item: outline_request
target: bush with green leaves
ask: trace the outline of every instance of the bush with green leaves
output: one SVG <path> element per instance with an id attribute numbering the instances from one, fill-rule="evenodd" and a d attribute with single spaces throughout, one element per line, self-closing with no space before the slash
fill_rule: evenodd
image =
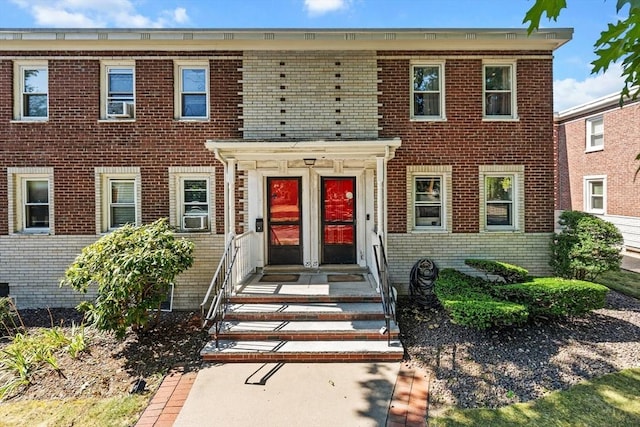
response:
<path id="1" fill-rule="evenodd" d="M 498 297 L 527 306 L 531 316 L 574 316 L 584 314 L 592 310 L 604 307 L 608 288 L 602 285 L 579 280 L 549 277 L 535 278 L 528 282 L 495 287 L 492 292 L 494 296 Z"/>
<path id="2" fill-rule="evenodd" d="M 473 277 L 452 269 L 441 270 L 435 283 L 434 291 L 438 299 L 450 316 L 454 323 L 479 329 L 485 329 L 496 326 L 505 326 L 525 323 L 528 317 L 528 310 L 524 305 L 495 298 L 489 293 L 491 283 L 478 277 Z"/>
<path id="3" fill-rule="evenodd" d="M 193 242 L 183 239 L 176 239 L 173 231 L 164 218 L 149 224 L 140 226 L 126 225 L 102 237 L 94 243 L 84 248 L 81 253 L 66 271 L 61 285 L 69 286 L 78 291 L 86 293 L 90 286 L 97 286 L 97 296 L 95 301 L 85 301 L 79 305 L 78 309 L 87 313 L 87 319 L 100 330 L 114 331 L 118 337 L 124 337 L 128 326 L 137 332 L 143 331 L 150 319 L 150 310 L 159 309 L 177 275 L 193 265 Z"/>
<path id="4" fill-rule="evenodd" d="M 551 258 L 550 265 L 557 276 L 574 279 L 592 281 L 596 279 L 600 273 L 611 270 L 618 270 L 622 259 L 621 250 L 623 243 L 623 237 L 617 228 L 611 223 L 587 213 L 576 211 L 564 211 L 560 216 L 559 222 L 562 228 L 561 232 L 555 234 L 550 246 L 551 250 Z"/>
<path id="5" fill-rule="evenodd" d="M 525 269 L 516 265 L 511 264 L 499 261 L 482 259 L 466 259 L 465 264 L 485 273 L 501 277 L 505 283 L 518 283 L 527 280 L 528 274 L 528 270 Z"/>

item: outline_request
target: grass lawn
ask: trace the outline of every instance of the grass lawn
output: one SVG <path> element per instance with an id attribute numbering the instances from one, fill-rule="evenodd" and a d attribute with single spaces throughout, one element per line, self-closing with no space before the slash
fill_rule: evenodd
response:
<path id="1" fill-rule="evenodd" d="M 30 400 L 11 402 L 3 402 L 0 406 L 0 426 L 35 426 L 39 425 L 54 426 L 123 426 L 133 426 L 148 403 L 149 396 L 141 395 L 128 395 L 126 396 L 102 399 L 51 400 L 47 401 L 41 400 Z"/>
<path id="2" fill-rule="evenodd" d="M 626 295 L 640 299 L 640 274 L 625 270 L 620 270 L 618 271 L 609 271 L 602 274 L 597 278 L 597 282 Z"/>
<path id="3" fill-rule="evenodd" d="M 529 402 L 516 404 L 497 409 L 489 409 L 451 410 L 441 417 L 430 419 L 430 426 L 490 426 L 495 427 L 506 426 L 585 427 L 598 426 L 635 427 L 640 425 L 640 367 L 602 376 L 591 381 L 581 383 L 565 391 L 553 392 L 541 399 Z"/>

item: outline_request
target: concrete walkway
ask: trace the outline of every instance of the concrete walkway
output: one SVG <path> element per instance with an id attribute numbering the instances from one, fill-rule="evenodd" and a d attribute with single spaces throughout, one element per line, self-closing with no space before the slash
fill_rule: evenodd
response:
<path id="1" fill-rule="evenodd" d="M 428 377 L 424 371 L 412 369 L 405 363 L 386 363 L 254 364 L 229 364 L 207 365 L 197 373 L 182 374 L 179 370 L 169 373 L 138 422 L 137 427 L 186 426 L 283 426 L 353 426 L 424 427 L 427 411 Z"/>
<path id="2" fill-rule="evenodd" d="M 624 255 L 622 260 L 621 267 L 622 269 L 632 271 L 640 274 L 640 255 Z"/>

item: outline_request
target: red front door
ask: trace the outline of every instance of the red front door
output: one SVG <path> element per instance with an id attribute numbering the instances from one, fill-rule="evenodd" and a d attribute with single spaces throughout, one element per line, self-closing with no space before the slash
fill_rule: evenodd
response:
<path id="1" fill-rule="evenodd" d="M 267 218 L 268 240 L 268 263 L 272 265 L 302 264 L 302 248 L 301 239 L 302 235 L 301 210 L 301 178 L 297 177 L 289 178 L 274 178 L 267 178 L 267 202 L 268 214 Z"/>
<path id="2" fill-rule="evenodd" d="M 356 234 L 355 183 L 355 178 L 351 177 L 323 177 L 321 185 L 321 218 L 322 264 L 356 264 L 356 251 L 355 238 Z"/>

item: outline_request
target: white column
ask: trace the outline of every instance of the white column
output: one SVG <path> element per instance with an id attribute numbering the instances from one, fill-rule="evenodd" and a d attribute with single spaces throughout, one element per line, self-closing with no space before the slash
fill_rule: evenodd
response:
<path id="1" fill-rule="evenodd" d="M 235 158 L 229 158 L 227 164 L 227 168 L 226 175 L 228 192 L 227 196 L 228 204 L 227 208 L 228 232 L 229 235 L 236 235 L 236 212 L 235 207 L 236 203 L 235 194 L 236 166 L 236 162 Z"/>
<path id="2" fill-rule="evenodd" d="M 377 234 L 384 236 L 386 226 L 384 213 L 386 208 L 386 165 L 384 157 L 376 157 L 377 165 L 376 175 L 377 185 L 377 203 L 376 226 Z"/>

